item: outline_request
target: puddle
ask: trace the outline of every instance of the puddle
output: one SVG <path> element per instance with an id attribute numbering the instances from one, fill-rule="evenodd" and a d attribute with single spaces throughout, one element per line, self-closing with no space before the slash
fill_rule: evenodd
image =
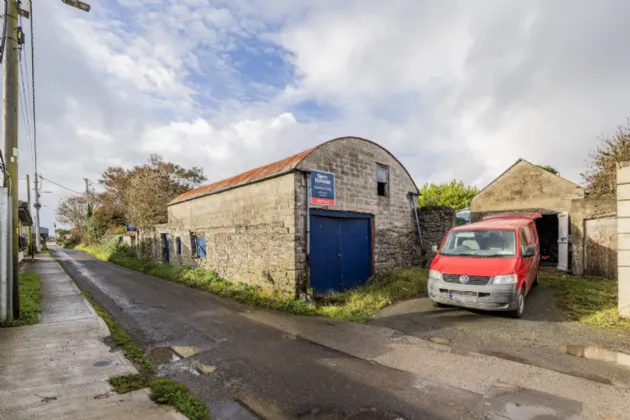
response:
<path id="1" fill-rule="evenodd" d="M 212 403 L 210 410 L 210 416 L 212 419 L 223 420 L 258 420 L 258 417 L 254 416 L 249 410 L 237 403 Z"/>
<path id="2" fill-rule="evenodd" d="M 567 345 L 566 350 L 567 354 L 578 357 L 586 358 L 587 359 L 608 362 L 630 367 L 630 355 L 628 354 L 616 352 L 601 348 L 592 346 L 585 346 Z"/>
<path id="3" fill-rule="evenodd" d="M 154 364 L 158 365 L 162 365 L 177 361 L 181 359 L 170 347 L 158 347 L 151 349 L 147 352 L 147 356 Z"/>

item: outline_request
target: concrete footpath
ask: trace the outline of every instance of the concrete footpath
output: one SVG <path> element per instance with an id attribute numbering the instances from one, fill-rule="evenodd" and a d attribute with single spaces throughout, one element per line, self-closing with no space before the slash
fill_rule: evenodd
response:
<path id="1" fill-rule="evenodd" d="M 59 265 L 47 254 L 39 254 L 33 263 L 28 263 L 27 270 L 37 272 L 41 279 L 41 305 L 40 324 L 17 328 L 0 329 L 0 419 L 12 420 L 31 419 L 138 419 L 170 420 L 186 418 L 170 407 L 159 406 L 151 401 L 146 390 L 141 390 L 122 395 L 115 393 L 107 382 L 111 376 L 138 372 L 120 351 L 114 351 L 102 341 L 110 335 L 107 326 Z"/>
<path id="2" fill-rule="evenodd" d="M 627 387 L 604 384 L 578 377 L 504 359 L 471 352 L 462 352 L 385 327 L 344 322 L 320 317 L 300 317 L 274 312 L 251 309 L 242 314 L 249 318 L 326 347 L 389 367 L 416 375 L 420 382 L 443 384 L 480 395 L 487 405 L 485 417 L 495 419 L 538 419 L 546 418 L 624 420 L 630 419 L 630 391 Z M 503 402 L 495 407 L 493 401 L 498 392 L 503 395 Z"/>

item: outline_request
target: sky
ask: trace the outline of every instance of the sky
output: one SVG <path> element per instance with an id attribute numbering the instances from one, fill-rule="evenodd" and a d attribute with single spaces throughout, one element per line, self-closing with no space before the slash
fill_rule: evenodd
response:
<path id="1" fill-rule="evenodd" d="M 131 167 L 145 162 L 152 152 L 183 166 L 201 166 L 212 182 L 290 155 L 338 136 L 361 136 L 383 145 L 402 161 L 418 185 L 455 179 L 483 187 L 520 158 L 557 168 L 562 176 L 580 184 L 589 151 L 629 118 L 630 58 L 628 51 L 630 2 L 623 0 L 522 1 L 324 0 L 92 0 L 90 14 L 67 6 L 59 0 L 34 0 L 36 108 L 38 165 L 41 175 L 74 191 L 83 191 L 86 177 L 98 188 L 99 175 L 109 166 Z M 42 199 L 42 226 L 52 227 L 58 201 L 72 193 L 44 180 Z M 32 151 L 26 126 L 21 119 L 20 144 L 20 177 L 33 173 Z M 29 30 L 22 67 L 27 75 L 31 71 Z M 26 198 L 26 184 L 20 182 L 20 198 Z"/>

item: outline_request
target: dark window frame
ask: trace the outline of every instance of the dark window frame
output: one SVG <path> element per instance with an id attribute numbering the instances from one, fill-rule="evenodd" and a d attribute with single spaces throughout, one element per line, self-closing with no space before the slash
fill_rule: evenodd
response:
<path id="1" fill-rule="evenodd" d="M 176 255 L 182 255 L 182 244 L 181 237 L 177 237 L 175 238 L 176 246 Z"/>
<path id="2" fill-rule="evenodd" d="M 377 185 L 377 195 L 381 197 L 390 197 L 390 169 L 388 166 L 377 163 L 376 171 Z M 386 181 L 384 182 L 379 181 L 379 169 L 385 170 L 386 176 Z"/>

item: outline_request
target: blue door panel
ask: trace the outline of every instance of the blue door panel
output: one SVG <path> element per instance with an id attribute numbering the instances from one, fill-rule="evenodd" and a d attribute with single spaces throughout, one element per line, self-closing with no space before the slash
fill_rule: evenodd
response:
<path id="1" fill-rule="evenodd" d="M 338 291 L 341 287 L 341 268 L 338 261 L 339 241 L 339 224 L 338 219 L 328 217 L 316 216 L 311 216 L 311 247 L 310 262 L 311 286 L 316 295 L 327 294 L 332 291 Z"/>
<path id="2" fill-rule="evenodd" d="M 344 217 L 334 217 L 335 212 L 319 213 L 311 215 L 310 286 L 316 295 L 321 295 L 336 291 L 344 291 L 364 284 L 370 276 L 372 270 L 371 219 L 366 217 L 358 218 L 349 217 L 344 213 Z"/>
<path id="3" fill-rule="evenodd" d="M 342 286 L 344 290 L 355 288 L 365 283 L 371 274 L 371 255 L 370 220 L 366 219 L 340 219 L 341 229 L 341 244 Z"/>

